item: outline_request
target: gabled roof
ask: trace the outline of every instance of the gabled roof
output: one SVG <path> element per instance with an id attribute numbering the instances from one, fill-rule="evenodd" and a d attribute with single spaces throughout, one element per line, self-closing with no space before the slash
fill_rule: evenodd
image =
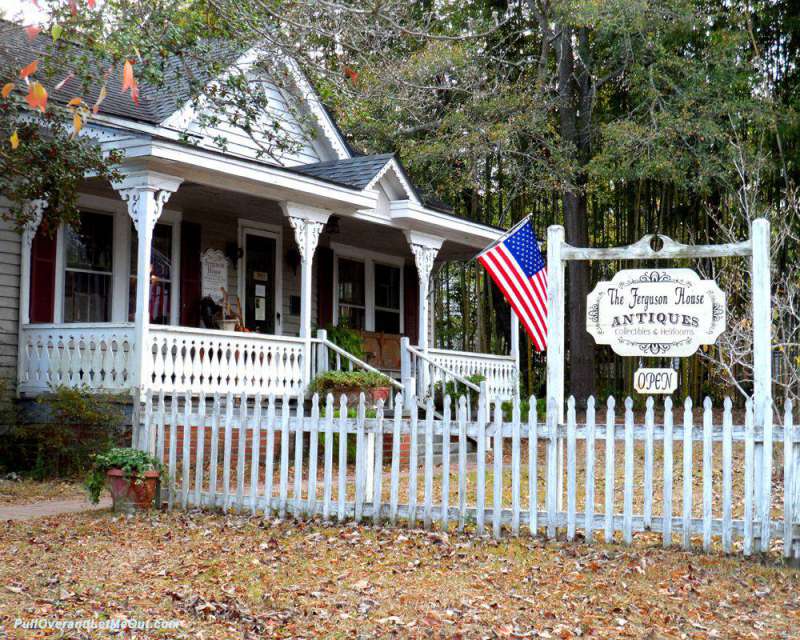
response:
<path id="1" fill-rule="evenodd" d="M 128 93 L 123 93 L 121 73 L 114 73 L 108 78 L 107 93 L 101 108 L 102 114 L 153 125 L 163 125 L 167 119 L 186 107 L 197 96 L 198 90 L 214 80 L 216 76 L 195 62 L 191 56 L 171 55 L 164 60 L 164 82 L 157 86 L 150 85 L 143 81 L 139 81 L 139 104 L 135 104 Z M 14 78 L 20 68 L 57 50 L 65 61 L 62 71 L 56 70 L 53 77 L 47 78 L 40 73 L 36 77 L 47 89 L 51 100 L 63 104 L 80 95 L 90 106 L 96 102 L 100 89 L 99 82 L 85 89 L 77 79 L 68 80 L 60 89 L 54 88 L 67 76 L 69 56 L 80 54 L 75 44 L 65 40 L 55 42 L 47 35 L 41 33 L 31 40 L 21 25 L 0 19 L 0 68 L 11 71 Z M 293 64 L 291 70 L 296 81 L 302 84 L 302 92 L 310 94 L 307 99 L 313 98 L 312 112 L 324 134 L 338 138 L 337 142 L 347 155 L 353 155 L 353 151 L 328 109 L 321 102 L 297 66 Z M 229 69 L 243 58 L 252 56 L 240 46 L 215 41 L 202 44 L 213 58 L 218 69 Z"/>
<path id="2" fill-rule="evenodd" d="M 352 158 L 295 166 L 293 170 L 300 173 L 360 190 L 366 188 L 370 183 L 393 158 L 395 154 L 386 154 L 357 156 Z"/>
<path id="3" fill-rule="evenodd" d="M 108 80 L 107 95 L 101 106 L 102 113 L 148 124 L 159 124 L 192 98 L 197 83 L 203 84 L 213 78 L 203 76 L 198 66 L 178 56 L 170 56 L 165 62 L 165 81 L 162 86 L 155 87 L 144 82 L 139 83 L 139 105 L 135 104 L 128 93 L 121 92 L 121 73 L 111 74 Z M 16 74 L 19 68 L 56 51 L 66 60 L 73 54 L 77 54 L 76 45 L 67 41 L 52 42 L 50 36 L 41 34 L 30 40 L 22 26 L 0 19 L 0 33 L 2 37 L 0 44 L 0 66 Z M 77 79 L 68 80 L 61 89 L 54 89 L 68 73 L 69 65 L 65 62 L 63 70 L 54 69 L 54 75 L 48 79 L 40 72 L 35 76 L 47 89 L 51 99 L 62 104 L 77 96 L 82 96 L 87 103 L 92 104 L 96 101 L 100 89 L 99 82 L 85 90 Z M 216 43 L 213 47 L 215 59 L 223 63 L 233 63 L 241 52 L 231 47 Z"/>

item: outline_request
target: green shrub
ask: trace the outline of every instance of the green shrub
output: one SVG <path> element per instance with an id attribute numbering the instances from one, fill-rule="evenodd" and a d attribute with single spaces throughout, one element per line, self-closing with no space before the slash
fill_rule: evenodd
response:
<path id="1" fill-rule="evenodd" d="M 444 396 L 449 395 L 451 399 L 451 410 L 455 411 L 461 396 L 466 397 L 473 411 L 477 408 L 478 396 L 477 392 L 462 383 L 450 380 L 444 386 L 444 390 L 441 382 L 434 384 L 434 402 L 437 410 L 441 411 L 443 408 Z M 464 379 L 478 386 L 486 380 L 485 376 L 478 374 L 474 374 Z"/>
<path id="2" fill-rule="evenodd" d="M 325 328 L 328 340 L 345 351 L 357 358 L 363 361 L 365 356 L 363 348 L 363 338 L 358 332 L 344 325 L 336 326 L 328 324 Z M 336 353 L 329 352 L 329 366 L 334 366 L 336 358 Z"/>
<path id="3" fill-rule="evenodd" d="M 346 436 L 347 442 L 347 460 L 352 463 L 356 460 L 357 450 L 357 441 L 356 434 L 349 434 Z M 335 432 L 332 435 L 332 444 L 333 460 L 338 464 L 339 433 Z M 320 432 L 317 456 L 319 460 L 324 460 L 324 449 L 326 438 L 326 434 Z"/>
<path id="4" fill-rule="evenodd" d="M 92 465 L 87 475 L 85 483 L 90 499 L 94 503 L 98 503 L 100 495 L 106 484 L 106 472 L 111 469 L 121 469 L 126 477 L 134 479 L 138 482 L 142 481 L 143 474 L 148 471 L 162 471 L 162 466 L 159 461 L 145 452 L 130 448 L 112 448 L 105 452 L 92 455 Z"/>
<path id="5" fill-rule="evenodd" d="M 530 404 L 528 398 L 520 398 L 520 418 L 522 422 L 527 422 L 529 418 Z M 546 414 L 546 400 L 543 398 L 537 398 L 536 405 L 537 418 L 540 423 L 544 421 Z M 511 421 L 513 416 L 513 403 L 510 401 L 504 401 L 501 406 L 504 421 Z"/>
<path id="6" fill-rule="evenodd" d="M 386 377 L 380 374 L 366 371 L 328 371 L 315 378 L 310 384 L 309 389 L 321 395 L 344 389 L 364 389 L 364 390 L 387 386 L 389 383 Z"/>
<path id="7" fill-rule="evenodd" d="M 119 397 L 107 394 L 92 393 L 86 388 L 58 387 L 50 394 L 40 397 L 36 402 L 45 409 L 48 415 L 46 420 L 40 419 L 30 423 L 18 423 L 9 436 L 4 451 L 4 466 L 29 475 L 38 480 L 81 476 L 90 467 L 92 454 L 108 449 L 120 440 L 125 417 Z"/>

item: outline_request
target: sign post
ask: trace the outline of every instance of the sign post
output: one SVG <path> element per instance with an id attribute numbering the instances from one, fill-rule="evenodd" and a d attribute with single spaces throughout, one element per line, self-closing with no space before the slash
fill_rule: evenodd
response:
<path id="1" fill-rule="evenodd" d="M 565 242 L 563 226 L 555 225 L 548 228 L 547 264 L 548 268 L 547 417 L 548 430 L 564 422 L 564 266 L 568 260 L 593 261 L 691 259 L 743 256 L 751 258 L 753 309 L 754 390 L 753 397 L 755 427 L 763 429 L 764 439 L 756 447 L 755 494 L 765 496 L 771 489 L 771 457 L 763 455 L 764 447 L 772 447 L 770 230 L 767 219 L 756 219 L 751 226 L 751 239 L 739 242 L 717 245 L 685 245 L 660 235 L 660 247 L 654 248 L 655 235 L 647 235 L 630 246 L 606 248 L 573 247 Z M 596 312 L 597 322 L 586 328 L 622 355 L 657 356 L 692 355 L 700 345 L 713 343 L 725 327 L 725 297 L 713 281 L 703 281 L 689 269 L 654 270 L 684 276 L 689 285 L 682 295 L 673 288 L 671 300 L 683 305 L 677 312 L 667 300 L 636 300 L 637 309 L 628 311 L 642 314 L 679 313 L 676 329 L 671 316 L 639 316 L 629 319 L 622 314 L 609 313 L 609 307 L 618 306 L 622 312 L 624 305 L 598 305 Z M 587 314 L 593 322 L 592 297 L 599 292 L 596 288 L 589 297 Z M 770 526 L 768 514 L 759 514 L 764 529 Z M 563 455 L 558 455 L 559 482 L 563 473 Z M 683 313 L 690 310 L 695 312 L 686 314 L 693 318 L 684 329 Z M 648 284 L 646 295 L 664 295 Z M 619 327 L 613 327 L 614 317 L 620 317 Z M 627 288 L 627 296 L 633 295 L 632 285 Z M 645 339 L 633 329 L 638 325 Z M 674 378 L 667 381 L 670 386 L 678 381 Z M 609 332 L 625 327 L 625 332 Z M 615 277 L 610 284 L 621 284 Z M 655 386 L 657 378 L 653 376 L 650 380 Z M 762 499 L 760 504 L 769 504 L 769 500 Z M 559 505 L 562 491 L 558 490 Z"/>

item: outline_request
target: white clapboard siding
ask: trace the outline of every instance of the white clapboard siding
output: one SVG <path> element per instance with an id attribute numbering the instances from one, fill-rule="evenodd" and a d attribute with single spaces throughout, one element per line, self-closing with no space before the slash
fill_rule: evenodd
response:
<path id="1" fill-rule="evenodd" d="M 398 394 L 388 411 L 379 401 L 373 418 L 363 395 L 359 397 L 354 417 L 349 417 L 347 397 L 326 396 L 324 410 L 317 395 L 306 404 L 269 395 L 265 408 L 261 393 L 215 395 L 209 405 L 206 397 L 159 392 L 157 398 L 145 395 L 133 441 L 151 449 L 165 463 L 167 479 L 160 499 L 171 508 L 206 507 L 257 515 L 377 523 L 447 529 L 453 521 L 466 534 L 484 535 L 488 517 L 493 538 L 542 534 L 552 538 L 564 531 L 566 540 L 576 539 L 633 542 L 638 532 L 655 531 L 667 547 L 677 535 L 685 548 L 701 538 L 703 551 L 762 553 L 765 539 L 788 558 L 795 558 L 800 545 L 798 529 L 798 443 L 791 402 L 784 403 L 781 423 L 765 429 L 756 427 L 753 401 L 746 401 L 743 424 L 736 424 L 733 401 L 725 398 L 720 419 L 715 419 L 713 401 L 705 399 L 699 423 L 690 400 L 683 402 L 683 419 L 676 425 L 672 398 L 663 400 L 663 418 L 656 419 L 656 401 L 647 399 L 644 414 L 635 414 L 631 398 L 625 399 L 623 416 L 617 415 L 615 398 L 607 398 L 604 423 L 599 425 L 595 399 L 588 398 L 584 421 L 579 421 L 575 399 L 568 398 L 563 424 L 552 411 L 546 423 L 540 426 L 533 397 L 527 417 L 516 398 L 507 421 L 498 398 L 479 397 L 477 413 L 471 421 L 465 398 L 444 397 L 439 413 L 431 397 L 422 408 Z M 675 442 L 682 444 L 681 513 L 673 505 Z M 566 505 L 558 505 L 558 441 L 564 441 Z M 545 442 L 547 453 L 543 484 L 539 479 L 539 439 Z M 782 512 L 769 512 L 773 492 L 778 495 L 783 484 Z M 777 468 L 782 472 L 766 490 L 764 468 Z M 653 497 L 656 478 L 663 478 L 663 501 Z M 451 438 L 458 443 L 458 463 L 450 465 Z M 487 505 L 487 464 L 491 464 L 492 494 Z M 390 460 L 385 460 L 384 439 L 392 437 Z M 408 494 L 401 501 L 400 488 L 407 471 Z M 468 464 L 469 443 L 475 443 L 475 464 Z M 338 443 L 338 472 L 334 474 L 334 435 Z M 422 473 L 422 504 L 417 504 L 418 476 Z M 348 458 L 348 439 L 356 444 L 355 459 Z M 525 465 L 528 473 L 527 501 L 522 488 Z M 321 486 L 319 468 L 320 436 L 323 440 Z M 617 484 L 618 463 L 622 463 L 622 487 Z M 622 511 L 614 511 L 621 496 Z M 450 500 L 451 486 L 458 498 Z M 743 484 L 744 496 L 735 492 Z"/>

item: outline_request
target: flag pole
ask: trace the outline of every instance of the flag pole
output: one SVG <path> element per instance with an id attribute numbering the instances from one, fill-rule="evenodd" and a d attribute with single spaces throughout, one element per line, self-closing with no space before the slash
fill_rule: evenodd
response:
<path id="1" fill-rule="evenodd" d="M 529 221 L 533 214 L 531 213 L 526 216 L 510 229 L 505 232 L 488 246 L 483 249 L 470 259 L 469 261 L 475 260 L 499 244 L 516 231 L 522 226 Z"/>

